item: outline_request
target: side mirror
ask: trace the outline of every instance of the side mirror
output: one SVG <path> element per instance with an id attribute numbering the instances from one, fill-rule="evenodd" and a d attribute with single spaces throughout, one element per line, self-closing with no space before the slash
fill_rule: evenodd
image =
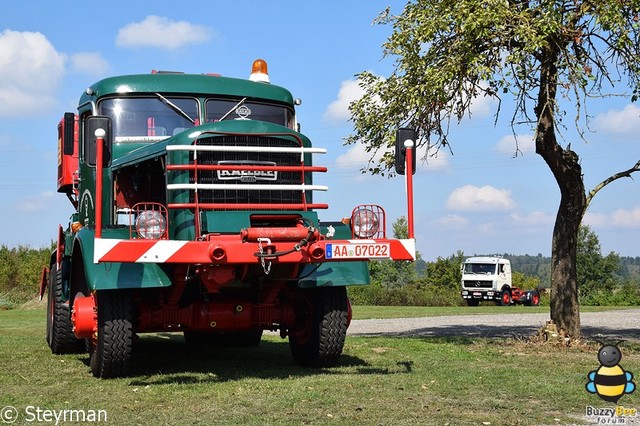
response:
<path id="1" fill-rule="evenodd" d="M 92 116 L 87 118 L 84 128 L 84 142 L 85 146 L 84 155 L 84 160 L 88 165 L 95 166 L 96 162 L 96 152 L 97 154 L 95 131 L 100 128 L 107 132 L 104 138 L 103 157 L 103 165 L 106 166 L 110 164 L 111 158 L 112 132 L 111 119 L 106 116 Z"/>
<path id="2" fill-rule="evenodd" d="M 404 175 L 406 166 L 406 149 L 403 143 L 407 140 L 411 140 L 414 142 L 414 146 L 412 160 L 412 174 L 415 174 L 416 168 L 416 152 L 415 148 L 416 138 L 416 133 L 414 129 L 404 128 L 399 128 L 396 133 L 395 154 L 395 169 L 397 174 Z"/>
<path id="3" fill-rule="evenodd" d="M 75 123 L 76 121 L 76 117 L 74 113 L 68 113 L 70 112 L 64 114 L 63 123 L 63 127 L 64 131 L 63 136 L 63 155 L 74 155 L 74 144 L 75 140 L 74 136 L 76 129 Z"/>

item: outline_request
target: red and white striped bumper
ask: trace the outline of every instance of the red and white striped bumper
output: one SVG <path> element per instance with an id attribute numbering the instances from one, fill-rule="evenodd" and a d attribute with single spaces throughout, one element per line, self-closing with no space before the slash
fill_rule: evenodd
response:
<path id="1" fill-rule="evenodd" d="M 254 242 L 243 242 L 239 236 L 218 236 L 206 241 L 150 240 L 131 240 L 96 238 L 94 242 L 94 263 L 109 262 L 142 263 L 224 264 L 260 263 L 260 258 L 255 254 L 261 252 L 261 244 Z M 278 253 L 292 251 L 289 253 L 272 257 L 265 260 L 281 263 L 320 263 L 325 262 L 387 259 L 411 261 L 415 261 L 415 239 L 376 239 L 374 240 L 323 240 L 313 242 L 297 251 L 293 250 L 296 242 L 284 241 L 269 241 L 269 245 Z"/>

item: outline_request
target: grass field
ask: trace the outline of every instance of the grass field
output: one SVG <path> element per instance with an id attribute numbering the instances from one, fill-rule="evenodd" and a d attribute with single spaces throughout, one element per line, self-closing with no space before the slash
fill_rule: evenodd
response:
<path id="1" fill-rule="evenodd" d="M 337 368 L 311 370 L 298 367 L 292 362 L 287 342 L 276 337 L 265 337 L 257 349 L 195 349 L 185 346 L 180 335 L 159 334 L 140 337 L 131 377 L 100 381 L 91 376 L 86 355 L 53 356 L 44 341 L 45 310 L 39 309 L 0 311 L 0 407 L 14 406 L 18 414 L 17 424 L 55 424 L 55 420 L 39 423 L 32 420 L 37 410 L 105 410 L 110 425 L 160 424 L 191 425 L 229 424 L 280 424 L 393 425 L 430 424 L 439 425 L 584 424 L 585 407 L 613 407 L 585 390 L 588 372 L 598 368 L 597 346 L 562 349 L 516 341 L 458 338 L 426 338 L 348 337 L 343 356 Z M 438 309 L 356 308 L 353 313 L 356 318 L 375 317 L 437 315 Z M 623 356 L 621 364 L 626 370 L 640 374 L 640 345 L 626 343 L 621 345 Z M 640 391 L 623 397 L 618 403 L 626 407 L 640 408 Z M 455 313 L 468 313 L 466 308 L 454 308 Z"/>

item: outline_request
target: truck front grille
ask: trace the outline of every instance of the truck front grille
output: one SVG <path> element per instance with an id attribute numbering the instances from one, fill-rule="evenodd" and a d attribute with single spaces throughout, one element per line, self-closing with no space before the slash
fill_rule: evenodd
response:
<path id="1" fill-rule="evenodd" d="M 493 288 L 492 287 L 492 281 L 480 280 L 464 280 L 463 283 L 464 288 L 471 289 Z"/>
<path id="2" fill-rule="evenodd" d="M 198 193 L 199 203 L 256 204 L 273 204 L 302 203 L 302 191 L 278 190 L 272 191 L 224 189 L 206 190 L 200 189 Z M 199 165 L 211 165 L 290 166 L 299 166 L 301 162 L 300 153 L 251 152 L 212 152 L 199 151 L 197 159 Z M 263 172 L 237 171 L 233 172 L 225 171 L 207 171 L 197 170 L 197 182 L 201 184 L 225 184 L 238 185 L 250 183 L 257 185 L 290 184 L 303 184 L 303 178 L 300 172 Z M 198 139 L 198 145 L 218 146 L 257 147 L 299 147 L 299 143 L 293 140 L 271 137 L 244 135 L 225 135 L 221 136 Z M 195 175 L 191 172 L 190 183 L 194 183 L 196 179 Z M 192 193 L 190 202 L 194 202 L 194 194 Z M 193 153 L 189 159 L 193 165 Z M 306 194 L 309 202 L 310 194 Z"/>

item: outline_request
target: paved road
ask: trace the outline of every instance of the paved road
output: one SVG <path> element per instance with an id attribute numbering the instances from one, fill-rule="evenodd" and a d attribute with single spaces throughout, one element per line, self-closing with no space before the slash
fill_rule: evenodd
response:
<path id="1" fill-rule="evenodd" d="M 391 319 L 381 319 L 353 320 L 348 330 L 348 335 L 373 336 L 455 336 L 478 337 L 529 337 L 538 331 L 550 317 L 547 313 L 490 315 L 468 315 Z M 589 338 L 599 338 L 608 340 L 640 340 L 640 309 L 582 313 L 581 320 L 583 335 Z"/>

